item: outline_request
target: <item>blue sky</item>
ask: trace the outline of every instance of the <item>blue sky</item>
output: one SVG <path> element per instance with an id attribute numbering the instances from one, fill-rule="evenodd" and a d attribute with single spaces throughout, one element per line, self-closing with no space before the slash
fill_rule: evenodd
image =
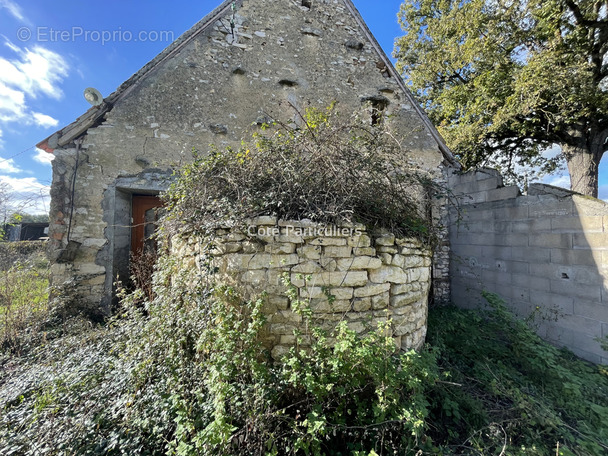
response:
<path id="1" fill-rule="evenodd" d="M 48 190 L 51 180 L 50 155 L 35 149 L 35 144 L 60 128 L 70 123 L 89 108 L 82 91 L 89 86 L 97 88 L 105 97 L 180 35 L 219 4 L 220 0 L 206 0 L 195 2 L 180 0 L 165 1 L 149 0 L 129 1 L 107 0 L 103 2 L 76 0 L 0 0 L 0 180 L 24 197 L 33 196 L 38 204 L 29 208 L 29 212 L 44 212 L 48 207 Z M 401 32 L 395 16 L 403 0 L 353 0 L 386 53 L 391 55 L 394 40 Z M 600 179 L 606 190 L 601 196 L 608 197 L 608 178 Z M 567 180 L 550 178 L 546 181 L 568 185 Z"/>

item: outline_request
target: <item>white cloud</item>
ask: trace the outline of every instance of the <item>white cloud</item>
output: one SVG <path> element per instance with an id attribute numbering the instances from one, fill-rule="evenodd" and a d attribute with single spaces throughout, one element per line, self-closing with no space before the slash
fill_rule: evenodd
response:
<path id="1" fill-rule="evenodd" d="M 0 122 L 7 122 L 16 121 L 26 117 L 26 110 L 25 93 L 10 88 L 3 83 L 1 75 L 0 77 Z"/>
<path id="2" fill-rule="evenodd" d="M 37 125 L 46 128 L 55 127 L 59 125 L 59 121 L 48 115 L 36 112 L 33 112 L 32 115 L 36 124 Z"/>
<path id="3" fill-rule="evenodd" d="M 68 75 L 69 65 L 61 55 L 37 45 L 31 49 L 27 48 L 20 48 L 6 39 L 5 45 L 17 56 L 13 59 L 0 57 L 0 124 L 10 122 L 20 122 L 26 125 L 34 125 L 44 128 L 56 127 L 60 121 L 44 113 L 32 111 L 29 107 L 28 101 L 42 95 L 56 99 L 60 99 L 63 95 L 60 85 Z"/>
<path id="4" fill-rule="evenodd" d="M 0 0 L 0 7 L 1 7 L 5 9 L 13 16 L 17 19 L 21 21 L 25 21 L 25 17 L 23 14 L 21 9 L 17 4 L 10 0 Z"/>
<path id="5" fill-rule="evenodd" d="M 0 182 L 7 184 L 12 190 L 12 191 L 22 193 L 22 192 L 29 193 L 38 193 L 42 190 L 48 190 L 50 187 L 39 182 L 36 177 L 19 178 L 15 178 L 8 176 L 4 175 L 0 175 Z"/>
<path id="6" fill-rule="evenodd" d="M 22 172 L 22 170 L 18 168 L 15 164 L 13 159 L 2 159 L 0 156 L 0 172 L 14 174 Z"/>
<path id="7" fill-rule="evenodd" d="M 33 158 L 36 161 L 43 164 L 47 164 L 50 165 L 52 161 L 55 157 L 56 156 L 51 153 L 49 153 L 41 149 L 37 148 L 36 147 L 36 152 Z"/>
<path id="8" fill-rule="evenodd" d="M 68 74 L 69 66 L 61 55 L 37 45 L 30 50 L 29 48 L 20 49 L 9 41 L 6 45 L 17 54 L 18 58 L 10 61 L 4 58 L 0 58 L 0 80 L 6 84 L 25 92 L 30 96 L 35 97 L 41 93 L 56 99 L 60 99 L 64 95 L 58 85 Z"/>
<path id="9" fill-rule="evenodd" d="M 548 176 L 548 177 L 544 179 L 545 183 L 550 185 L 559 187 L 567 189 L 570 189 L 571 184 L 569 175 L 568 174 L 564 174 L 562 175 L 552 176 Z"/>
<path id="10" fill-rule="evenodd" d="M 16 178 L 4 175 L 0 175 L 0 182 L 5 184 L 11 189 L 10 204 L 12 209 L 32 213 L 44 213 L 48 212 L 50 197 L 50 186 L 42 184 L 35 177 L 20 178 Z"/>

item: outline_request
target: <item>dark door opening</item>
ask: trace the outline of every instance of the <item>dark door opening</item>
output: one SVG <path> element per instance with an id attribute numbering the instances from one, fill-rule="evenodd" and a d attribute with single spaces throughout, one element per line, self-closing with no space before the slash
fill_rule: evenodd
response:
<path id="1" fill-rule="evenodd" d="M 138 256 L 149 250 L 155 251 L 156 247 L 153 235 L 155 231 L 158 218 L 158 209 L 163 205 L 159 197 L 146 195 L 144 196 L 134 195 L 132 198 L 132 220 L 131 251 L 132 255 Z"/>
<path id="2" fill-rule="evenodd" d="M 154 296 L 152 285 L 152 278 L 157 258 L 157 247 L 154 235 L 157 227 L 157 223 L 162 202 L 157 196 L 143 195 L 132 195 L 132 202 L 131 252 L 129 266 L 132 287 L 142 290 L 148 300 L 152 300 Z"/>

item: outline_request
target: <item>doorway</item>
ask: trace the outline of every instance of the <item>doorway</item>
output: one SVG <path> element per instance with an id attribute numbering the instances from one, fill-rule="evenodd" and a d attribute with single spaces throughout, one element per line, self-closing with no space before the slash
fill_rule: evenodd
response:
<path id="1" fill-rule="evenodd" d="M 132 200 L 132 222 L 131 245 L 131 254 L 137 257 L 149 251 L 156 252 L 156 243 L 153 237 L 157 226 L 159 208 L 163 205 L 158 196 L 142 195 L 133 195 Z"/>
<path id="2" fill-rule="evenodd" d="M 155 266 L 157 259 L 157 243 L 154 236 L 156 229 L 162 202 L 157 196 L 143 195 L 132 195 L 132 210 L 131 249 L 129 265 L 130 286 L 143 292 L 146 299 L 150 301 L 154 298 L 153 285 L 153 275 Z"/>

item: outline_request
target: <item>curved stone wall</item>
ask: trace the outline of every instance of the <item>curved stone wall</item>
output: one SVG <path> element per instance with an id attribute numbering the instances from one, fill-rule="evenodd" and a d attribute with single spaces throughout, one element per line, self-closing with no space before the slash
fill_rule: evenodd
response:
<path id="1" fill-rule="evenodd" d="M 284 279 L 285 272 L 298 290 L 299 298 L 310 304 L 315 323 L 328 329 L 345 319 L 350 327 L 360 334 L 390 317 L 396 346 L 403 349 L 418 348 L 425 342 L 428 300 L 431 284 L 431 252 L 414 239 L 397 239 L 391 233 L 372 234 L 361 225 L 327 227 L 304 221 L 278 221 L 273 217 L 260 217 L 249 222 L 247 230 L 217 229 L 212 251 L 212 266 L 217 270 L 215 279 L 242 290 L 247 298 L 258 295 L 263 291 L 267 292 L 266 304 L 269 326 L 267 343 L 272 349 L 273 357 L 277 358 L 295 343 L 294 330 L 303 328 L 302 317 L 291 310 Z M 202 263 L 209 260 L 201 255 L 201 245 L 209 244 L 191 239 L 176 250 L 182 256 L 190 257 L 202 270 Z"/>

